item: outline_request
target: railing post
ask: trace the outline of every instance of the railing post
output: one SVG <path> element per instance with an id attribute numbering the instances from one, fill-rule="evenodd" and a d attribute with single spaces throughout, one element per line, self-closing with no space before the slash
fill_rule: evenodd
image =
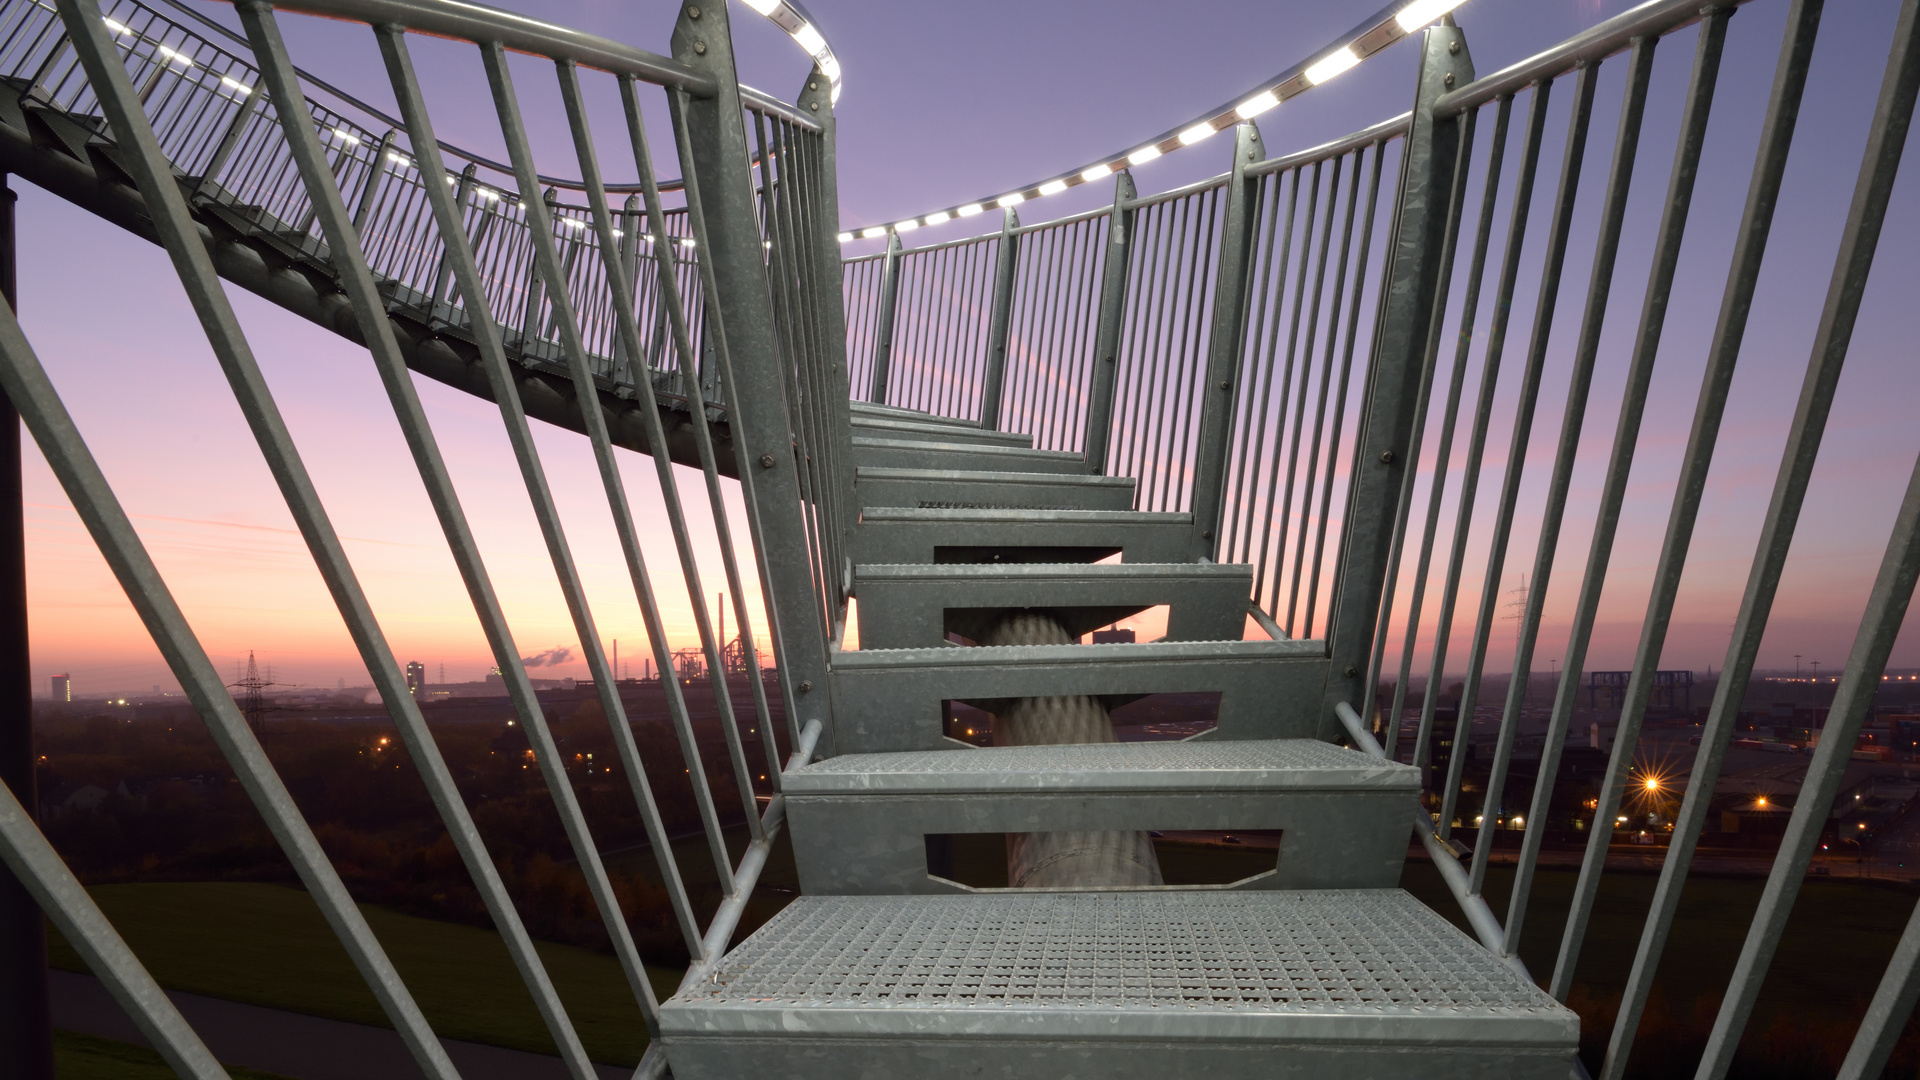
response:
<path id="1" fill-rule="evenodd" d="M 899 267 L 902 245 L 897 233 L 890 231 L 883 261 L 881 301 L 876 329 L 872 362 L 872 377 L 868 401 L 875 404 L 884 404 L 887 393 L 898 288 Z"/>
<path id="2" fill-rule="evenodd" d="M 381 181 L 387 170 L 387 158 L 395 143 L 397 131 L 389 129 L 374 150 L 364 188 L 360 196 L 352 220 L 356 231 L 364 237 L 366 230 L 366 220 L 376 199 Z"/>
<path id="3" fill-rule="evenodd" d="M 821 127 L 821 151 L 813 193 L 815 279 L 819 286 L 814 305 L 820 328 L 818 338 L 828 366 L 830 429 L 818 437 L 833 442 L 832 453 L 842 492 L 852 492 L 857 481 L 853 461 L 846 322 L 843 291 L 844 265 L 840 246 L 837 177 L 837 120 L 833 112 L 830 80 L 816 68 L 810 75 L 795 104 L 812 114 Z M 841 521 L 835 523 L 844 541 L 856 526 L 858 499 L 845 498 Z M 853 583 L 842 579 L 833 593 L 843 609 Z M 843 630 L 844 609 L 834 615 L 836 640 Z"/>
<path id="4" fill-rule="evenodd" d="M 244 99 L 203 171 L 193 194 L 200 196 L 208 196 L 216 185 L 216 177 L 227 162 L 237 147 L 248 123 L 266 96 L 264 89 L 258 85 L 256 84 Z"/>
<path id="5" fill-rule="evenodd" d="M 1244 338 L 1251 254 L 1256 223 L 1259 178 L 1245 176 L 1246 166 L 1265 157 L 1257 127 L 1249 122 L 1236 126 L 1234 152 L 1217 267 L 1206 370 L 1192 486 L 1193 552 L 1196 559 L 1212 559 L 1217 546 L 1216 535 L 1223 510 L 1236 390 L 1235 385 Z"/>
<path id="6" fill-rule="evenodd" d="M 1433 310 L 1459 141 L 1458 119 L 1435 120 L 1432 105 L 1444 92 L 1473 80 L 1473 68 L 1462 31 L 1449 20 L 1426 30 L 1412 116 L 1403 154 L 1393 229 L 1367 383 L 1367 389 L 1332 604 L 1329 632 L 1330 662 L 1321 735 L 1333 739 L 1340 730 L 1332 708 L 1338 703 L 1370 708 L 1371 689 L 1363 685 L 1378 621 L 1403 471 L 1418 464 L 1406 459 Z"/>
<path id="7" fill-rule="evenodd" d="M 726 4 L 682 4 L 672 37 L 672 56 L 717 78 L 718 92 L 706 100 L 674 91 L 672 116 L 690 203 L 700 235 L 708 338 L 719 336 L 728 383 L 727 410 L 732 449 L 765 584 L 790 724 L 800 730 L 816 718 L 823 724 L 822 752 L 832 754 L 832 723 L 827 676 L 827 646 L 819 594 L 808 570 L 812 560 L 790 408 L 772 305 Z"/>
<path id="8" fill-rule="evenodd" d="M 1020 238 L 1018 214 L 1011 207 L 1004 210 L 1003 228 L 997 252 L 985 372 L 983 380 L 979 423 L 986 430 L 998 430 L 1010 324 L 1013 290 Z"/>
<path id="9" fill-rule="evenodd" d="M 0 393 L 0 778 L 31 817 L 38 817 L 29 653 L 19 414 L 10 399 Z M 55 1080 L 44 915 L 32 895 L 12 873 L 0 866 L 0 1075 L 21 1080 Z M 17 311 L 14 212 L 15 196 L 0 173 L 0 298 Z"/>
<path id="10" fill-rule="evenodd" d="M 1117 355 L 1121 325 L 1126 309 L 1128 272 L 1135 211 L 1132 205 L 1137 193 L 1129 172 L 1117 173 L 1104 262 L 1094 344 L 1094 362 L 1082 451 L 1090 474 L 1103 474 L 1110 440 L 1117 371 Z"/>

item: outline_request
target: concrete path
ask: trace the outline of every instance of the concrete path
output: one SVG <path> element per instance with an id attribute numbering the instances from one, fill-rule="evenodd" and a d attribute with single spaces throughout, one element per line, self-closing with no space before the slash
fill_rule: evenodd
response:
<path id="1" fill-rule="evenodd" d="M 219 1061 L 282 1075 L 293 1080 L 418 1080 L 422 1075 L 396 1031 L 172 991 L 168 995 Z M 94 976 L 56 970 L 50 972 L 53 1020 L 55 1028 L 141 1045 L 148 1043 Z M 464 1080 L 568 1080 L 569 1074 L 559 1058 L 444 1038 L 442 1042 Z M 598 1064 L 599 1080 L 628 1080 L 633 1070 Z"/>

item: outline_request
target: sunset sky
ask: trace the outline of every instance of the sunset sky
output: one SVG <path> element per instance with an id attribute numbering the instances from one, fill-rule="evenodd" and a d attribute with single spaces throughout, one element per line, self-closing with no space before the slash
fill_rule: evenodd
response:
<path id="1" fill-rule="evenodd" d="M 1380 0 L 1227 0 L 1209 6 L 979 0 L 962 5 L 810 0 L 847 73 L 838 113 L 842 227 L 852 229 L 999 193 L 1130 147 L 1260 84 L 1371 14 Z M 17 179 L 20 202 L 20 311 L 25 328 L 212 658 L 228 672 L 254 649 L 283 684 L 363 686 L 368 680 L 244 425 L 163 252 Z M 1663 667 L 1720 666 L 1829 277 L 1897 7 L 1895 0 L 1829 4 L 1773 242 Z M 236 288 L 229 293 L 398 657 L 456 682 L 480 678 L 492 662 L 365 352 Z M 1791 668 L 1795 655 L 1838 669 L 1920 443 L 1912 306 L 1920 265 L 1920 169 L 1907 162 L 1761 665 Z M 1740 211 L 1787 5 L 1758 0 L 1734 18 L 1694 215 L 1590 668 L 1630 663 Z M 30 450 L 26 489 L 36 687 L 69 670 L 80 696 L 175 685 L 44 464 Z M 1662 44 L 1622 255 L 1537 665 L 1560 657 L 1613 427 L 1695 37 L 1689 29 Z M 577 645 L 494 405 L 417 379 L 524 655 Z M 586 440 L 536 423 L 536 432 L 602 632 L 637 675 L 646 642 Z M 1259 119 L 1270 156 L 1305 147 L 1381 120 L 1407 108 L 1416 50 L 1406 41 Z M 1631 6 L 1619 0 L 1470 0 L 1456 14 L 1483 75 Z M 1536 521 L 1556 438 L 1592 250 L 1571 250 L 1503 592 L 1532 564 Z M 415 46 L 443 140 L 504 157 L 473 50 L 426 41 Z M 297 62 L 387 108 L 392 100 L 368 31 L 289 15 L 283 19 Z M 622 464 L 676 647 L 693 643 L 692 625 L 650 461 L 623 451 Z M 660 2 L 520 3 L 504 6 L 664 52 L 673 8 Z M 805 72 L 798 48 L 744 6 L 731 5 L 745 81 L 790 98 Z M 1481 492 L 1484 509 L 1496 498 L 1536 283 L 1524 270 Z M 1574 236 L 1593 235 L 1619 105 L 1620 63 L 1602 78 Z M 550 75 L 523 57 L 517 70 L 546 172 L 574 175 Z M 1142 192 L 1221 172 L 1231 143 L 1222 137 L 1134 171 Z M 1552 111 L 1527 267 L 1537 267 L 1571 85 Z M 699 535 L 708 605 L 724 586 L 698 473 L 679 471 Z M 604 81 L 588 80 L 610 175 L 619 180 L 617 104 Z M 1029 224 L 1104 201 L 1099 183 L 1021 208 Z M 1470 548 L 1455 641 L 1463 642 L 1480 595 L 1485 548 Z M 1514 623 L 1501 623 L 1489 667 L 1506 667 Z M 1920 665 L 1911 633 L 1894 653 L 1895 667 Z M 585 676 L 578 660 L 533 674 Z M 231 24 L 228 7 L 201 6 Z M 664 116 L 652 128 L 664 153 Z"/>

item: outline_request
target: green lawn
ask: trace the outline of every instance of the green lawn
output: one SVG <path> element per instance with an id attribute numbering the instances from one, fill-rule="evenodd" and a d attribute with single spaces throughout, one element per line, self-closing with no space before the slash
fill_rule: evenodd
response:
<path id="1" fill-rule="evenodd" d="M 58 1080 L 177 1080 L 176 1074 L 157 1053 L 144 1047 L 63 1031 L 55 1031 L 54 1036 L 55 1061 Z M 284 1080 L 276 1075 L 228 1065 L 226 1070 L 234 1080 Z"/>
<path id="2" fill-rule="evenodd" d="M 98 904 L 161 985 L 171 989 L 365 1024 L 391 1026 L 307 893 L 290 887 L 248 883 L 160 883 L 99 886 L 90 891 Z M 493 931 L 404 915 L 363 904 L 366 917 L 436 1032 L 444 1036 L 552 1055 L 556 1050 L 499 937 Z M 648 1041 L 643 1022 L 614 958 L 584 949 L 541 943 L 538 950 L 591 1058 L 601 1063 L 636 1064 Z M 77 954 L 55 934 L 49 946 L 55 968 L 85 970 Z M 655 969 L 649 971 L 657 993 L 665 998 L 677 984 L 680 972 Z"/>

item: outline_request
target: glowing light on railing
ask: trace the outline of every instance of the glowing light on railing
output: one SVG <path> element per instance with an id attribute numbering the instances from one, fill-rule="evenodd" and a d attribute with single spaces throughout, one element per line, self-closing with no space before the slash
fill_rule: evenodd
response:
<path id="1" fill-rule="evenodd" d="M 1182 146 L 1190 146 L 1210 137 L 1216 130 L 1210 121 L 1203 121 L 1180 132 L 1178 140 Z"/>
<path id="2" fill-rule="evenodd" d="M 252 91 L 252 87 L 229 76 L 221 76 L 221 83 L 231 89 L 241 94 L 250 94 Z"/>
<path id="3" fill-rule="evenodd" d="M 1270 110 L 1279 104 L 1279 98 L 1270 90 L 1266 90 L 1241 103 L 1235 110 L 1237 115 L 1244 120 L 1249 120 Z"/>
<path id="4" fill-rule="evenodd" d="M 950 214 L 943 212 L 939 212 L 925 216 L 924 221 L 926 225 L 932 226 L 944 223 L 951 219 Z"/>
<path id="5" fill-rule="evenodd" d="M 997 204 L 1003 208 L 1009 208 L 1017 206 L 1025 201 L 1024 195 L 1016 192 L 1001 197 L 997 200 Z"/>
<path id="6" fill-rule="evenodd" d="M 171 63 L 178 64 L 186 68 L 192 68 L 196 66 L 195 61 L 183 54 L 166 46 L 158 46 L 158 52 L 164 56 Z"/>
<path id="7" fill-rule="evenodd" d="M 680 239 L 681 246 L 688 248 L 692 248 L 696 246 L 696 242 L 694 238 L 690 237 L 684 237 Z"/>
<path id="8" fill-rule="evenodd" d="M 977 215 L 983 212 L 984 208 L 980 203 L 971 203 L 966 205 L 959 207 L 956 212 L 957 217 L 969 217 Z"/>
<path id="9" fill-rule="evenodd" d="M 562 222 L 568 227 L 577 230 L 584 230 L 586 227 L 586 223 L 578 219 L 570 218 L 561 218 Z"/>
<path id="10" fill-rule="evenodd" d="M 894 227 L 896 232 L 903 233 L 913 231 L 919 227 L 918 222 L 912 219 L 908 219 L 897 223 Z"/>
<path id="11" fill-rule="evenodd" d="M 1164 155 L 1157 145 L 1149 145 L 1133 152 L 1127 159 L 1130 165 L 1139 166 L 1157 159 Z"/>
<path id="12" fill-rule="evenodd" d="M 1459 6 L 1464 0 L 1417 0 L 1396 14 L 1395 20 L 1404 32 L 1411 33 L 1423 28 Z"/>
<path id="13" fill-rule="evenodd" d="M 343 142 L 349 145 L 359 145 L 361 140 L 355 135 L 341 127 L 335 126 L 330 129 L 330 133 L 336 141 Z"/>
<path id="14" fill-rule="evenodd" d="M 1360 62 L 1360 57 L 1348 47 L 1343 47 L 1305 70 L 1303 75 L 1310 85 L 1319 85 L 1348 70 Z"/>
<path id="15" fill-rule="evenodd" d="M 763 16 L 772 16 L 781 6 L 780 0 L 745 0 L 748 6 Z"/>
<path id="16" fill-rule="evenodd" d="M 1038 189 L 1038 195 L 1043 196 L 1049 196 L 1066 190 L 1067 184 L 1065 180 L 1057 179 L 1041 184 Z"/>
<path id="17" fill-rule="evenodd" d="M 856 239 L 855 234 L 848 232 L 843 232 L 838 234 L 837 238 L 839 243 L 845 244 L 851 242 Z"/>
<path id="18" fill-rule="evenodd" d="M 407 158 L 397 153 L 389 152 L 387 156 L 390 161 L 404 168 L 413 168 L 413 162 Z"/>
<path id="19" fill-rule="evenodd" d="M 479 198 L 491 202 L 495 202 L 499 201 L 500 197 L 499 193 L 483 187 L 475 188 L 475 195 Z"/>
<path id="20" fill-rule="evenodd" d="M 861 238 L 866 239 L 870 239 L 882 237 L 886 236 L 887 230 L 885 227 L 873 227 L 865 229 L 861 232 Z"/>
<path id="21" fill-rule="evenodd" d="M 1096 181 L 1112 174 L 1113 166 L 1105 164 L 1091 166 L 1080 174 L 1082 180 L 1086 182 Z"/>
<path id="22" fill-rule="evenodd" d="M 132 32 L 128 26 L 110 18 L 103 18 L 103 22 L 107 27 L 117 35 L 124 34 L 129 34 Z"/>
<path id="23" fill-rule="evenodd" d="M 826 40 L 811 23 L 803 23 L 791 31 L 791 36 L 811 56 L 815 56 L 826 50 Z"/>

